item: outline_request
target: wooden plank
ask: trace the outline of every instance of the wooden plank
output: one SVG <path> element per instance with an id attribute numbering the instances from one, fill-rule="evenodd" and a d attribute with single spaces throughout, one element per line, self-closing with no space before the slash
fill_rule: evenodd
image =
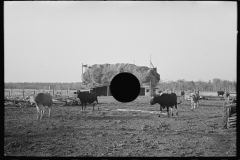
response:
<path id="1" fill-rule="evenodd" d="M 235 117 L 236 115 L 236 113 L 232 114 L 228 117 Z"/>
<path id="2" fill-rule="evenodd" d="M 236 120 L 236 116 L 232 117 L 227 118 L 230 120 Z"/>

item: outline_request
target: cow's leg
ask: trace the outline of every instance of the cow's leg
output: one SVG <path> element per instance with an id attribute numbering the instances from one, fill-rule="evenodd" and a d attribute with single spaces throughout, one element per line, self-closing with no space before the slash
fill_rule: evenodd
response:
<path id="1" fill-rule="evenodd" d="M 170 113 L 172 117 L 173 115 L 173 109 L 174 108 L 170 107 Z"/>
<path id="2" fill-rule="evenodd" d="M 37 120 L 38 120 L 40 112 L 40 109 L 37 105 L 36 103 L 37 115 Z"/>
<path id="3" fill-rule="evenodd" d="M 49 110 L 49 118 L 51 115 L 51 108 L 49 107 L 48 106 Z"/>
<path id="4" fill-rule="evenodd" d="M 177 104 L 175 105 L 176 111 L 176 115 L 178 115 L 178 113 Z"/>
<path id="5" fill-rule="evenodd" d="M 191 111 L 193 108 L 193 102 L 191 102 Z"/>
<path id="6" fill-rule="evenodd" d="M 42 108 L 41 112 L 41 116 L 40 118 L 41 120 L 43 116 L 45 111 L 45 108 Z"/>
<path id="7" fill-rule="evenodd" d="M 95 103 L 93 103 L 93 111 L 94 109 Z"/>
<path id="8" fill-rule="evenodd" d="M 168 117 L 170 116 L 169 111 L 169 107 L 167 105 L 167 109 Z"/>
<path id="9" fill-rule="evenodd" d="M 162 111 L 162 107 L 160 105 L 160 111 L 158 116 L 159 118 Z"/>
<path id="10" fill-rule="evenodd" d="M 40 118 L 41 120 L 43 116 L 45 111 L 45 107 L 41 106 L 41 114 Z"/>

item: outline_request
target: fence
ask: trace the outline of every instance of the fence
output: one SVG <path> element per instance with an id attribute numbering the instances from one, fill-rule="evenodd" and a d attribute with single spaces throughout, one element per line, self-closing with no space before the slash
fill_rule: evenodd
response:
<path id="1" fill-rule="evenodd" d="M 229 128 L 236 127 L 236 117 L 237 119 L 236 114 L 236 103 L 234 104 L 227 104 L 226 101 L 223 105 L 223 128 Z"/>
<path id="2" fill-rule="evenodd" d="M 49 93 L 53 96 L 72 96 L 76 95 L 73 93 L 77 91 L 75 90 L 39 90 L 35 89 L 37 90 L 31 89 L 4 89 L 4 96 L 7 97 L 14 97 L 21 96 L 25 97 L 29 95 L 34 95 L 40 93 L 44 93 L 48 92 Z"/>

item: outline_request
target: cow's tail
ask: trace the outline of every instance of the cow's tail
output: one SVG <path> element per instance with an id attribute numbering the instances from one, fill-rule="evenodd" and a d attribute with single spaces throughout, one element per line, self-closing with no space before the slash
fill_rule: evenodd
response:
<path id="1" fill-rule="evenodd" d="M 183 101 L 178 102 L 180 103 L 176 103 L 179 104 Z"/>
<path id="2" fill-rule="evenodd" d="M 99 104 L 97 96 L 96 95 L 96 100 L 97 104 Z"/>

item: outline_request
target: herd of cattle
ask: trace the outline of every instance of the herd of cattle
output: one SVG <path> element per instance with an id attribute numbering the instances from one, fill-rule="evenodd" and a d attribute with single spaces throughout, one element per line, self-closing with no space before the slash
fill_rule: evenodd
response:
<path id="1" fill-rule="evenodd" d="M 179 104 L 183 101 L 177 102 L 177 95 L 174 93 L 164 93 L 160 92 L 159 94 L 155 94 L 151 99 L 150 101 L 150 105 L 158 104 L 160 105 L 160 109 L 159 118 L 161 113 L 162 109 L 167 108 L 167 110 L 168 116 L 172 115 L 173 117 L 173 107 L 175 106 L 176 111 L 176 115 L 178 115 L 177 104 Z M 46 107 L 49 111 L 49 118 L 51 115 L 51 108 L 53 105 L 53 99 L 50 93 L 40 93 L 36 95 L 32 95 L 28 97 L 29 99 L 30 104 L 35 104 L 37 109 L 37 119 L 42 119 Z M 98 103 L 98 99 L 96 93 L 82 92 L 79 90 L 75 92 L 80 101 L 82 106 L 82 110 L 86 110 L 86 104 L 93 104 L 93 111 L 94 109 L 95 104 L 94 101 Z M 204 97 L 199 95 L 199 91 L 197 91 L 186 93 L 182 90 L 181 93 L 180 97 L 184 97 L 181 99 L 188 100 L 191 102 L 191 109 L 194 109 L 199 107 L 199 100 L 202 99 L 207 99 Z M 228 92 L 218 91 L 218 96 L 221 96 L 220 95 L 224 96 L 226 101 L 229 102 L 229 97 L 230 97 Z M 236 103 L 236 99 L 232 100 Z M 98 107 L 98 111 L 99 109 L 99 105 L 97 105 Z M 170 112 L 169 114 L 169 110 L 170 108 Z"/>

